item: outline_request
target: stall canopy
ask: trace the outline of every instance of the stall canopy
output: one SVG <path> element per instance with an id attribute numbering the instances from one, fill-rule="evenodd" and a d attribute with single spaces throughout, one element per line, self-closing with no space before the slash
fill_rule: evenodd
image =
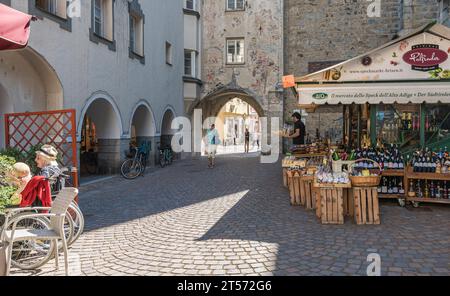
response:
<path id="1" fill-rule="evenodd" d="M 12 50 L 19 49 L 23 48 L 27 46 L 30 33 L 30 24 L 32 16 L 13 9 L 3 4 L 0 4 L 0 50 Z"/>
<path id="2" fill-rule="evenodd" d="M 355 103 L 359 104 L 368 103 L 374 104 L 383 103 L 420 103 L 424 102 L 433 103 L 439 102 L 450 103 L 450 28 L 437 24 L 430 24 L 420 28 L 411 34 L 401 37 L 367 53 L 320 71 L 301 77 L 296 77 L 296 82 L 300 105 L 323 104 L 350 104 Z"/>

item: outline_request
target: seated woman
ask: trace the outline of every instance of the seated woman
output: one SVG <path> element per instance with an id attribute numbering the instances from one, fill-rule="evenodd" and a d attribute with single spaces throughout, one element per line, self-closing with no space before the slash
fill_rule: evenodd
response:
<path id="1" fill-rule="evenodd" d="M 8 178 L 10 184 L 18 187 L 17 191 L 13 195 L 11 200 L 12 202 L 12 206 L 17 206 L 21 204 L 22 198 L 21 193 L 25 188 L 32 177 L 30 167 L 24 163 L 19 162 L 14 164 Z"/>
<path id="2" fill-rule="evenodd" d="M 44 145 L 40 150 L 36 151 L 36 156 L 35 161 L 37 166 L 40 170 L 38 176 L 44 177 L 50 181 L 51 190 L 53 195 L 61 190 L 64 185 L 62 183 L 64 179 L 59 177 L 62 175 L 62 171 L 59 167 L 57 162 L 57 158 L 58 152 L 53 146 L 49 145 Z"/>

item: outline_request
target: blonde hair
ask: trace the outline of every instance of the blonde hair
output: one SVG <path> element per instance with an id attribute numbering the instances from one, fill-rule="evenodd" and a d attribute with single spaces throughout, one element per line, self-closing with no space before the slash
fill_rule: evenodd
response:
<path id="1" fill-rule="evenodd" d="M 19 162 L 15 164 L 14 163 L 13 168 L 14 174 L 17 176 L 26 176 L 30 174 L 31 173 L 31 169 L 30 168 L 27 164 Z"/>

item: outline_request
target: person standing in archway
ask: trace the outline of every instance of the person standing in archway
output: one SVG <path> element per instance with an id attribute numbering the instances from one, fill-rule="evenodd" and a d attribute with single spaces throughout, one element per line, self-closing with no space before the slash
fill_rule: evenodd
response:
<path id="1" fill-rule="evenodd" d="M 221 144 L 220 143 L 219 133 L 218 132 L 215 128 L 215 124 L 212 124 L 210 129 L 208 131 L 206 136 L 206 140 L 208 160 L 208 168 L 214 168 L 215 164 L 215 158 L 217 149 L 217 145 Z"/>
<path id="2" fill-rule="evenodd" d="M 245 153 L 249 153 L 249 145 L 250 137 L 250 133 L 248 129 L 249 128 L 246 128 L 245 133 Z"/>
<path id="3" fill-rule="evenodd" d="M 301 114 L 297 112 L 295 112 L 292 116 L 294 123 L 294 130 L 293 134 L 283 136 L 287 138 L 293 139 L 293 145 L 304 145 L 305 143 L 305 134 L 306 128 L 304 124 L 301 119 Z"/>

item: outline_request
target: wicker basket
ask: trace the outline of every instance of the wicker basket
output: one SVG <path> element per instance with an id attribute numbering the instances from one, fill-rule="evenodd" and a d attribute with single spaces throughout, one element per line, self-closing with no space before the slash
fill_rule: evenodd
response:
<path id="1" fill-rule="evenodd" d="M 370 161 L 377 165 L 379 170 L 379 175 L 377 176 L 349 176 L 352 183 L 352 186 L 357 187 L 378 187 L 380 183 L 381 179 L 381 175 L 382 171 L 381 170 L 381 166 L 376 162 L 370 159 L 358 159 L 352 166 L 352 170 L 353 172 L 353 167 L 357 162 L 362 161 Z"/>

